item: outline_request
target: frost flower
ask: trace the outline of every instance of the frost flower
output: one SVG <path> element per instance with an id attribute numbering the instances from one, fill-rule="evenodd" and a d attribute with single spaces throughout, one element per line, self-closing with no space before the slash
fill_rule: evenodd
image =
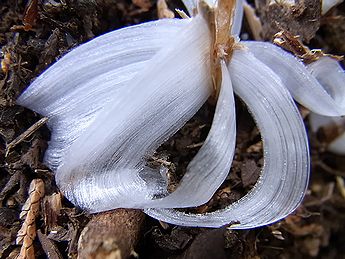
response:
<path id="1" fill-rule="evenodd" d="M 337 97 L 333 79 L 320 83 L 310 71 L 292 55 L 269 43 L 251 42 L 236 42 L 234 37 L 220 33 L 225 27 L 212 28 L 211 24 L 217 24 L 218 18 L 225 16 L 221 5 L 228 1 L 221 1 L 213 8 L 208 7 L 191 19 L 168 19 L 150 22 L 110 32 L 74 49 L 39 76 L 18 99 L 18 104 L 25 106 L 49 118 L 48 126 L 51 130 L 51 139 L 44 161 L 55 173 L 57 185 L 66 197 L 75 204 L 93 213 L 118 208 L 140 208 L 153 217 L 174 224 L 191 226 L 217 227 L 234 222 L 231 228 L 242 229 L 266 225 L 281 219 L 293 211 L 301 203 L 307 187 L 309 175 L 309 154 L 307 137 L 303 122 L 292 97 L 310 109 L 321 114 L 334 115 L 344 114 L 343 97 Z M 260 179 L 247 195 L 224 209 L 200 215 L 190 214 L 174 209 L 201 205 L 209 200 L 228 175 L 234 153 L 236 131 L 234 93 L 245 102 L 254 117 L 262 135 L 264 146 L 264 165 Z M 205 143 L 187 167 L 186 172 L 177 189 L 170 194 L 167 190 L 166 168 L 155 170 L 147 166 L 146 159 L 166 140 L 182 127 L 198 110 L 214 91 L 213 85 L 219 88 L 219 96 L 211 129 Z M 239 1 L 234 17 L 232 30 L 235 35 L 239 28 L 242 12 Z M 193 2 L 188 2 L 189 11 L 194 8 Z"/>

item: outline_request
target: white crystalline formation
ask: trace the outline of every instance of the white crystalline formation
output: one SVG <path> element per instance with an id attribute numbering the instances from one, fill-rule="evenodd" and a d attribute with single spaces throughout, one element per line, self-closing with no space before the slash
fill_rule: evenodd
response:
<path id="1" fill-rule="evenodd" d="M 45 162 L 55 173 L 57 184 L 66 197 L 75 204 L 91 212 L 96 212 L 119 208 L 139 208 L 157 219 L 175 224 L 191 226 L 217 227 L 233 222 L 238 223 L 231 228 L 243 229 L 266 225 L 281 219 L 293 211 L 302 200 L 307 187 L 309 175 L 309 154 L 307 137 L 303 122 L 292 98 L 319 114 L 330 116 L 345 115 L 344 94 L 344 75 L 336 61 L 326 57 L 316 62 L 314 67 L 306 67 L 298 59 L 270 43 L 256 42 L 239 42 L 246 47 L 235 50 L 229 64 L 222 63 L 222 83 L 211 130 L 204 144 L 189 165 L 179 187 L 171 194 L 167 193 L 164 174 L 146 166 L 146 158 L 179 129 L 193 116 L 212 93 L 210 70 L 210 34 L 206 21 L 199 15 L 187 20 L 169 19 L 150 22 L 110 32 L 74 49 L 41 74 L 18 99 L 18 103 L 50 118 L 48 124 L 52 134 L 48 149 L 45 156 Z M 234 154 L 236 130 L 235 109 L 233 92 L 245 102 L 253 115 L 261 132 L 264 145 L 264 167 L 260 178 L 253 189 L 242 199 L 222 210 L 201 215 L 189 214 L 174 209 L 201 205 L 209 200 L 228 175 Z M 232 33 L 238 35 L 242 17 L 242 4 L 238 1 Z M 330 69 L 328 76 L 340 80 L 326 80 L 324 74 L 328 66 L 338 67 L 337 71 Z M 196 6 L 191 0 L 187 5 L 190 11 Z"/>

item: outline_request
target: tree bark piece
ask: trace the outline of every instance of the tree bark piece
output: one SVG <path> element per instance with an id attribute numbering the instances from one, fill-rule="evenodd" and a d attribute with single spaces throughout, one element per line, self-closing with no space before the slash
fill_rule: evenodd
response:
<path id="1" fill-rule="evenodd" d="M 134 253 L 134 248 L 138 241 L 141 228 L 145 216 L 143 212 L 139 210 L 127 209 L 117 209 L 117 210 L 101 213 L 94 216 L 81 233 L 78 244 L 78 258 L 89 259 L 123 259 L 127 258 Z"/>

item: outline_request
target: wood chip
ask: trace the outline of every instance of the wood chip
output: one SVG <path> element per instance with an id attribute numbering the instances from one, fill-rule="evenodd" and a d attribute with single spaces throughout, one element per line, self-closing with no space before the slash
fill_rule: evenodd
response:
<path id="1" fill-rule="evenodd" d="M 61 197 L 62 199 L 61 193 L 55 193 L 49 196 L 45 196 L 42 203 L 44 219 L 45 225 L 46 225 L 49 232 L 51 231 L 55 231 L 59 229 L 58 218 L 60 215 L 62 206 L 61 201 Z"/>
<path id="2" fill-rule="evenodd" d="M 24 13 L 23 22 L 24 26 L 24 30 L 27 31 L 32 30 L 33 28 L 36 24 L 39 17 L 38 10 L 38 0 L 29 0 L 27 4 Z"/>
<path id="3" fill-rule="evenodd" d="M 101 213 L 94 216 L 81 233 L 78 244 L 78 258 L 98 259 L 105 258 L 122 259 L 127 258 L 132 254 L 139 238 L 142 225 L 145 216 L 143 212 L 139 210 L 129 209 L 117 209 L 112 211 Z"/>
<path id="4" fill-rule="evenodd" d="M 174 12 L 169 9 L 167 4 L 165 0 L 158 0 L 157 3 L 157 8 L 158 18 L 160 19 L 169 18 L 173 18 L 175 17 Z"/>

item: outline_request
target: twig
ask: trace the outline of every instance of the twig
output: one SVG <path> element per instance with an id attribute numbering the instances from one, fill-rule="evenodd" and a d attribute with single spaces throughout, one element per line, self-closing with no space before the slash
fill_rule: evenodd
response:
<path id="1" fill-rule="evenodd" d="M 191 149 L 201 147 L 204 143 L 205 142 L 200 142 L 198 143 L 197 143 L 186 146 L 186 148 L 190 148 Z"/>
<path id="2" fill-rule="evenodd" d="M 20 143 L 28 137 L 30 136 L 38 129 L 47 122 L 48 118 L 47 117 L 43 117 L 45 118 L 42 118 L 34 124 L 12 141 L 6 146 L 5 157 L 7 157 L 10 150 L 11 149 Z"/>

